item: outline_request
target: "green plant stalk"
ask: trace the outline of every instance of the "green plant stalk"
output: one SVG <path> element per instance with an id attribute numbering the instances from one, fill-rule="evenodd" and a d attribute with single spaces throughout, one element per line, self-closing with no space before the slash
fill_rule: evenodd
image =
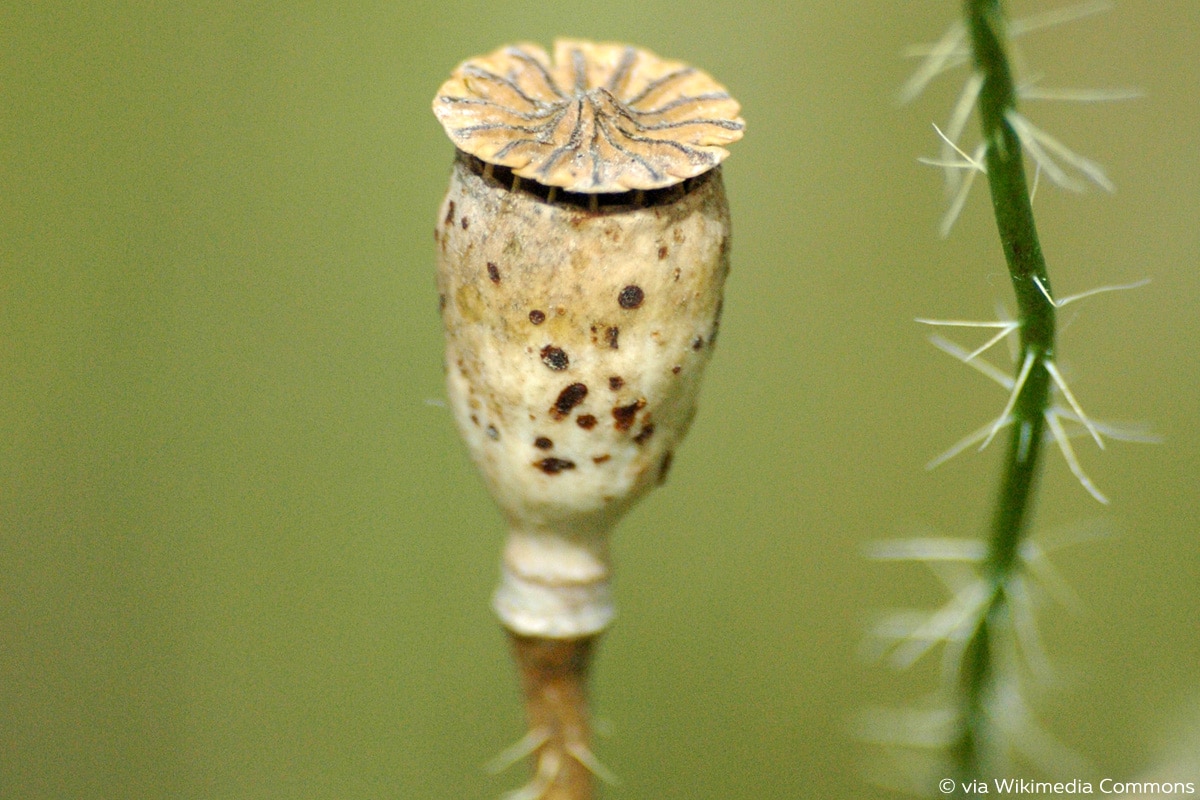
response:
<path id="1" fill-rule="evenodd" d="M 1006 24 L 999 0 L 965 0 L 965 13 L 975 68 L 984 76 L 978 106 L 986 149 L 987 177 L 1001 243 L 1017 299 L 1020 342 L 1019 371 L 1031 359 L 1024 382 L 1012 410 L 1013 420 L 983 571 L 992 588 L 988 604 L 965 650 L 959 680 L 961 724 L 951 752 L 962 779 L 987 778 L 990 734 L 988 710 L 999 665 L 997 644 L 1010 626 L 1006 586 L 1020 571 L 1019 547 L 1030 525 L 1045 427 L 1044 413 L 1050 404 L 1051 376 L 1044 364 L 1053 359 L 1055 340 L 1055 307 L 1047 298 L 1050 286 L 1030 202 L 1019 138 L 1006 118 L 1006 113 L 1015 109 L 1016 93 L 1004 45 Z M 1036 277 L 1046 294 L 1033 282 Z"/>

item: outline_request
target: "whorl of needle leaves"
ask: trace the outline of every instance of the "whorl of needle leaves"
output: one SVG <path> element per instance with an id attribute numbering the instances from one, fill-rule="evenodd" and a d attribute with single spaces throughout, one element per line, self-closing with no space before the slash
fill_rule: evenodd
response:
<path id="1" fill-rule="evenodd" d="M 561 39 L 554 42 L 554 60 L 537 44 L 521 43 L 463 62 L 441 87 L 433 103 L 433 111 L 458 148 L 487 162 L 511 168 L 515 175 L 572 192 L 603 193 L 664 188 L 716 167 L 729 153 L 722 146 L 742 138 L 745 123 L 738 115 L 741 106 L 723 87 L 703 71 L 629 45 Z"/>

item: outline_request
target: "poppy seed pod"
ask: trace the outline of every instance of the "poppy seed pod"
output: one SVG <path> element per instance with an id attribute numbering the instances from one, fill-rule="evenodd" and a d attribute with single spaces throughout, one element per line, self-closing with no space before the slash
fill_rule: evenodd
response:
<path id="1" fill-rule="evenodd" d="M 461 64 L 434 99 L 434 111 L 459 150 L 435 231 L 441 312 L 445 329 L 447 388 L 457 425 L 509 527 L 494 608 L 510 636 L 525 695 L 530 731 L 515 750 L 534 757 L 534 779 L 514 796 L 551 800 L 589 800 L 593 774 L 605 774 L 589 747 L 586 677 L 594 642 L 613 617 L 607 536 L 619 519 L 647 490 L 665 479 L 674 453 L 694 418 L 701 375 L 715 344 L 729 259 L 729 214 L 719 167 L 727 145 L 743 135 L 738 103 L 705 73 L 627 45 L 558 40 L 552 59 L 537 45 L 511 46 Z"/>
<path id="2" fill-rule="evenodd" d="M 703 72 L 626 45 L 558 40 L 553 60 L 536 45 L 510 46 L 460 65 L 435 98 L 434 111 L 459 150 L 436 228 L 438 284 L 445 333 L 448 392 L 457 424 L 510 528 L 494 606 L 503 624 L 517 635 L 559 639 L 598 634 L 612 618 L 607 534 L 644 492 L 665 479 L 674 452 L 693 419 L 701 376 L 715 343 L 729 258 L 729 212 L 719 168 L 726 144 L 742 136 L 738 103 Z"/>

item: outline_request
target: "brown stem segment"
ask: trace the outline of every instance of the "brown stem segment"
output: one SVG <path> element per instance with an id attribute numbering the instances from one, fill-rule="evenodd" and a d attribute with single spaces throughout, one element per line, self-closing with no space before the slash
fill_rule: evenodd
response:
<path id="1" fill-rule="evenodd" d="M 571 639 L 558 639 L 524 636 L 508 631 L 524 694 L 530 730 L 544 740 L 532 754 L 534 774 L 532 786 L 545 786 L 537 796 L 541 800 L 591 800 L 594 796 L 594 775 L 582 759 L 590 759 L 590 729 L 586 689 L 589 664 L 598 635 Z"/>

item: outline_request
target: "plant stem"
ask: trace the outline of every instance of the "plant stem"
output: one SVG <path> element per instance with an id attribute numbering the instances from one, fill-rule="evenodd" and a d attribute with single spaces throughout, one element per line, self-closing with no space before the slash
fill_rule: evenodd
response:
<path id="1" fill-rule="evenodd" d="M 989 602 L 965 651 L 959 680 L 961 727 L 951 751 L 962 778 L 986 778 L 990 734 L 988 710 L 992 700 L 998 664 L 997 644 L 1011 626 L 1006 586 L 1020 572 L 1019 547 L 1029 527 L 1037 482 L 1046 413 L 1050 400 L 1051 376 L 1044 364 L 1053 359 L 1055 336 L 1055 307 L 1048 299 L 1050 286 L 1030 202 L 1019 138 L 1006 116 L 1015 110 L 1016 92 L 1004 45 L 1006 24 L 999 0 L 965 0 L 965 14 L 975 67 L 984 77 L 978 105 L 986 151 L 987 176 L 1000 239 L 1017 300 L 1020 340 L 1019 373 L 1026 375 L 1012 409 L 1012 426 L 983 571 L 992 588 Z"/>
<path id="2" fill-rule="evenodd" d="M 523 636 L 510 631 L 509 635 L 522 684 L 530 730 L 541 735 L 543 741 L 532 754 L 534 780 L 525 791 L 535 790 L 538 800 L 592 800 L 594 794 L 593 775 L 580 757 L 589 755 L 590 723 L 586 691 L 589 664 L 598 636 L 564 639 Z"/>

